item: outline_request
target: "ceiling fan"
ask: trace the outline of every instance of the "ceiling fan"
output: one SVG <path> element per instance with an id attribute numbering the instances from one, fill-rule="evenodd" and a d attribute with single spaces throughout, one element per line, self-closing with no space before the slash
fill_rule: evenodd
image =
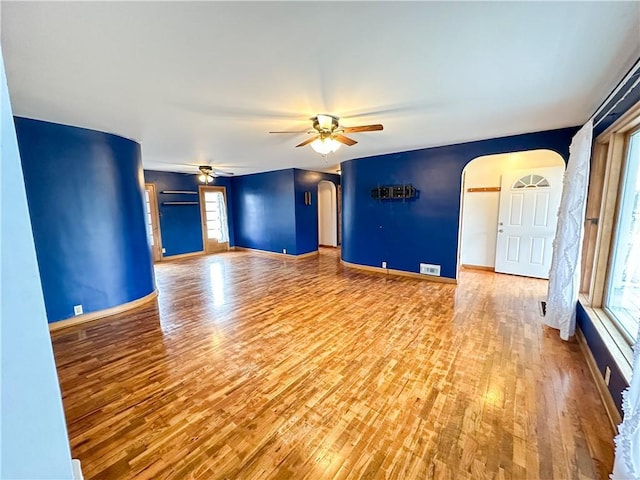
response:
<path id="1" fill-rule="evenodd" d="M 295 146 L 300 147 L 310 144 L 315 151 L 323 155 L 334 152 L 343 144 L 349 146 L 356 145 L 356 141 L 344 135 L 344 133 L 352 133 L 383 130 L 383 124 L 377 124 L 348 127 L 339 126 L 339 117 L 326 114 L 320 114 L 311 118 L 312 122 L 312 129 L 305 132 L 315 135 Z M 304 131 L 272 131 L 268 133 L 304 133 Z"/>
<path id="2" fill-rule="evenodd" d="M 200 172 L 198 179 L 203 183 L 207 184 L 212 183 L 217 176 L 233 176 L 234 173 L 216 169 L 209 165 L 201 165 L 197 167 Z"/>

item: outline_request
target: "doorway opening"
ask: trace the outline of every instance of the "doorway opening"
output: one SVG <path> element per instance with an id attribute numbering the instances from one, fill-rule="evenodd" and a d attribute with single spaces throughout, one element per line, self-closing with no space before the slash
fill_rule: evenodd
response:
<path id="1" fill-rule="evenodd" d="M 565 163 L 558 153 L 548 150 L 534 150 L 478 157 L 467 164 L 462 174 L 462 184 L 458 265 L 466 267 L 540 278 L 548 278 L 559 203 L 561 194 Z"/>
<path id="2" fill-rule="evenodd" d="M 154 184 L 145 184 L 145 219 L 148 241 L 151 250 L 153 262 L 158 262 L 162 260 L 162 246 L 160 230 L 157 197 L 156 189 Z"/>
<path id="3" fill-rule="evenodd" d="M 324 180 L 319 182 L 318 187 L 318 242 L 319 246 L 337 247 L 338 243 L 338 227 L 337 223 L 338 219 L 337 206 L 337 193 L 335 183 Z"/>
<path id="4" fill-rule="evenodd" d="M 201 217 L 203 237 L 203 249 L 206 254 L 217 253 L 229 250 L 229 239 L 226 200 L 226 191 L 225 187 L 213 186 L 199 186 L 199 192 L 201 211 Z"/>

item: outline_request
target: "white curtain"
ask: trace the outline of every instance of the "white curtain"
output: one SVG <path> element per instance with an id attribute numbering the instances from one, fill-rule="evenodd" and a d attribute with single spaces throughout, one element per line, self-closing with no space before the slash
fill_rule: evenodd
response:
<path id="1" fill-rule="evenodd" d="M 634 347 L 633 370 L 630 387 L 623 392 L 623 404 L 624 418 L 618 429 L 619 433 L 615 439 L 616 448 L 613 474 L 609 477 L 614 480 L 635 480 L 640 479 L 640 375 L 635 374 L 640 371 L 640 341 L 636 340 Z M 640 338 L 640 330 L 636 338 Z"/>
<path id="2" fill-rule="evenodd" d="M 229 240 L 228 222 L 227 215 L 227 210 L 225 202 L 225 197 L 222 192 L 215 192 L 218 197 L 218 201 L 220 216 L 222 237 L 217 241 L 222 242 L 228 242 Z"/>
<path id="3" fill-rule="evenodd" d="M 559 210 L 556 234 L 553 244 L 553 254 L 549 278 L 545 323 L 550 326 L 559 329 L 561 338 L 567 340 L 574 334 L 575 328 L 576 305 L 579 291 L 581 251 L 584 228 L 584 218 L 588 186 L 592 139 L 593 121 L 589 120 L 577 133 L 572 140 L 567 168 L 564 176 L 562 196 Z"/>

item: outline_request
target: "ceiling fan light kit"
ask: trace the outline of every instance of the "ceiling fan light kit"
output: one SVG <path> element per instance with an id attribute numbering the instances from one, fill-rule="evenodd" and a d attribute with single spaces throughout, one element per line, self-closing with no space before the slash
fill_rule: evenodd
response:
<path id="1" fill-rule="evenodd" d="M 358 142 L 342 134 L 347 133 L 351 133 L 383 130 L 383 124 L 366 125 L 351 127 L 341 127 L 339 124 L 339 117 L 333 115 L 323 114 L 319 114 L 310 119 L 312 122 L 312 130 L 308 131 L 307 133 L 316 135 L 300 143 L 295 147 L 300 147 L 310 145 L 314 151 L 324 156 L 337 151 L 341 144 L 349 146 L 355 145 Z M 268 133 L 301 133 L 303 132 L 275 131 Z"/>
<path id="2" fill-rule="evenodd" d="M 212 167 L 207 165 L 197 167 L 201 173 L 198 177 L 199 181 L 205 184 L 213 183 L 215 179 L 215 177 L 213 173 L 213 169 Z"/>
<path id="3" fill-rule="evenodd" d="M 326 131 L 331 132 L 337 128 L 339 119 L 338 117 L 333 116 L 325 114 L 319 114 L 311 119 L 314 121 L 313 126 L 316 130 L 321 131 Z"/>
<path id="4" fill-rule="evenodd" d="M 198 177 L 199 181 L 205 184 L 213 183 L 216 177 L 220 175 L 225 176 L 231 176 L 235 175 L 231 172 L 220 170 L 215 170 L 212 166 L 208 165 L 202 165 L 197 167 L 200 172 Z"/>
<path id="5" fill-rule="evenodd" d="M 322 155 L 326 155 L 335 152 L 339 148 L 341 144 L 337 141 L 331 138 L 316 138 L 310 145 L 313 150 Z"/>

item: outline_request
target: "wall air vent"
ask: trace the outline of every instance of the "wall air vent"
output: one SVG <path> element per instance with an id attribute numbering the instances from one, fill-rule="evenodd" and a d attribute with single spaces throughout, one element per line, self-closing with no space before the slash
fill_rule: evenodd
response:
<path id="1" fill-rule="evenodd" d="M 440 276 L 440 272 L 441 268 L 440 265 L 428 264 L 424 263 L 420 263 L 420 273 L 422 274 L 436 276 Z"/>

